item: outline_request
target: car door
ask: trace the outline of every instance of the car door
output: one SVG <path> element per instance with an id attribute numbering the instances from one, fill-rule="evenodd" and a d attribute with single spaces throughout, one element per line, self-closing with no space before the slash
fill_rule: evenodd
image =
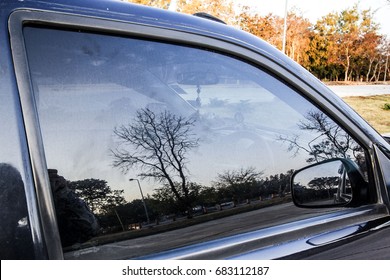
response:
<path id="1" fill-rule="evenodd" d="M 50 214 L 42 224 L 48 235 L 56 236 L 56 231 L 49 233 L 50 228 L 58 229 L 63 255 L 66 259 L 184 258 L 203 259 L 240 258 L 278 258 L 324 246 L 368 230 L 387 221 L 388 211 L 385 185 L 378 176 L 372 143 L 356 124 L 344 115 L 338 105 L 317 92 L 314 85 L 291 72 L 279 61 L 266 56 L 259 48 L 253 49 L 199 32 L 184 30 L 179 26 L 164 27 L 73 16 L 59 13 L 18 11 L 13 14 L 11 21 L 12 48 L 34 175 L 40 210 Z M 335 178 L 336 182 L 320 184 L 319 180 Z"/>

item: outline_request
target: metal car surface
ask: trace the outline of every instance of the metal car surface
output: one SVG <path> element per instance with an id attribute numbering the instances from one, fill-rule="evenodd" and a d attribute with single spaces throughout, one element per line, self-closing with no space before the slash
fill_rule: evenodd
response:
<path id="1" fill-rule="evenodd" d="M 297 64 L 259 38 L 220 23 L 197 17 L 114 1 L 17 1 L 5 0 L 0 3 L 0 159 L 1 205 L 4 210 L 1 225 L 2 258 L 7 259 L 170 259 L 254 259 L 303 258 L 390 259 L 389 232 L 390 145 L 358 115 L 317 79 Z M 129 223 L 127 231 L 114 208 L 123 231 L 106 235 L 101 232 L 93 238 L 64 244 L 63 218 L 55 208 L 64 201 L 57 199 L 53 185 L 80 182 L 95 175 L 101 182 L 122 174 L 119 183 L 137 181 L 146 213 L 147 209 L 139 180 L 134 178 L 135 174 L 125 166 L 125 173 L 107 170 L 113 167 L 105 162 L 121 155 L 120 142 L 114 136 L 121 136 L 121 120 L 134 108 L 152 117 L 163 111 L 170 121 L 181 117 L 193 125 L 193 153 L 186 163 L 199 161 L 192 167 L 191 178 L 203 182 L 191 186 L 202 188 L 218 179 L 214 189 L 234 190 L 231 194 L 206 204 L 187 203 L 187 210 L 180 209 L 179 221 L 169 221 L 169 212 L 164 212 L 165 226 L 161 221 L 163 214 L 157 213 L 156 224 L 152 226 L 148 214 L 144 229 L 138 231 L 139 225 Z M 310 117 L 329 125 L 337 137 L 342 134 L 343 140 L 329 143 L 328 131 L 310 132 Z M 314 191 L 313 182 L 322 171 L 329 178 L 338 177 L 337 185 Z M 250 181 L 221 185 L 223 175 L 241 176 L 247 171 L 258 177 Z M 299 129 L 309 131 L 301 137 L 309 147 L 308 158 L 296 158 L 305 149 L 297 143 Z M 345 141 L 354 144 L 320 155 L 333 144 L 346 145 Z M 262 189 L 276 181 L 278 190 L 271 193 Z M 69 192 L 75 207 L 84 208 L 83 204 Z M 309 145 L 322 138 L 324 150 Z M 256 194 L 243 195 L 245 187 L 253 186 Z M 99 139 L 107 139 L 108 146 L 102 151 Z M 67 167 L 69 178 L 60 177 Z M 181 179 L 188 175 L 178 167 Z M 192 220 L 181 216 L 193 212 Z M 312 180 L 305 186 L 303 180 L 311 176 Z M 95 222 L 94 218 L 82 217 L 86 221 Z M 325 170 L 334 168 L 332 177 Z M 267 195 L 259 199 L 260 189 Z M 279 167 L 285 164 L 287 168 L 282 173 Z M 330 196 L 323 202 L 322 194 Z"/>

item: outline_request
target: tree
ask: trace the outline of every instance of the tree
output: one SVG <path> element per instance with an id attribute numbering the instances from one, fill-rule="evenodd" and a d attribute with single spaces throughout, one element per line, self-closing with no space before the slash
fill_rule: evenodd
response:
<path id="1" fill-rule="evenodd" d="M 120 218 L 124 225 L 128 228 L 128 225 L 133 224 L 145 222 L 147 221 L 147 218 L 144 206 L 144 201 L 140 199 L 136 199 L 130 202 L 119 206 L 115 208 L 117 214 Z M 149 198 L 145 198 L 145 201 L 148 206 L 148 215 L 151 220 L 155 220 L 158 214 L 155 210 L 154 207 L 150 207 L 155 203 Z"/>
<path id="2" fill-rule="evenodd" d="M 335 158 L 352 158 L 365 170 L 364 154 L 361 147 L 355 142 L 353 138 L 335 123 L 326 115 L 322 112 L 318 110 L 312 110 L 307 113 L 304 120 L 303 120 L 298 124 L 299 130 L 311 132 L 314 138 L 310 141 L 304 141 L 305 145 L 300 143 L 300 137 L 297 135 L 291 137 L 289 136 L 280 136 L 279 140 L 288 143 L 288 151 L 292 151 L 295 157 L 300 151 L 306 152 L 309 157 L 305 160 L 310 163 L 315 162 L 319 162 L 323 160 Z"/>
<path id="3" fill-rule="evenodd" d="M 128 0 L 126 1 L 138 4 L 150 6 L 160 8 L 166 9 L 168 8 L 171 1 L 169 0 Z"/>
<path id="4" fill-rule="evenodd" d="M 183 13 L 192 14 L 199 12 L 205 12 L 216 17 L 229 24 L 235 25 L 235 13 L 233 7 L 232 1 L 228 0 L 207 0 L 209 1 L 201 0 L 178 0 L 178 11 Z"/>
<path id="5" fill-rule="evenodd" d="M 358 10 L 355 8 L 351 10 L 346 10 L 342 11 L 338 18 L 337 27 L 338 33 L 335 34 L 336 38 L 335 38 L 339 43 L 338 53 L 337 58 L 337 62 L 344 67 L 344 80 L 348 82 L 349 73 L 351 65 L 351 59 L 356 53 L 357 44 L 356 44 L 359 37 L 359 28 L 357 25 L 359 18 Z"/>
<path id="6" fill-rule="evenodd" d="M 271 13 L 263 17 L 256 14 L 252 14 L 249 7 L 243 6 L 239 15 L 239 24 L 241 29 L 251 33 L 263 39 L 281 50 L 282 48 L 282 36 L 283 32 L 284 18 L 275 15 Z M 308 53 L 310 45 L 311 24 L 308 19 L 303 18 L 297 11 L 290 11 L 287 16 L 287 21 L 288 25 L 287 29 L 286 54 L 297 62 L 303 65 L 307 65 L 309 60 Z"/>
<path id="7" fill-rule="evenodd" d="M 320 190 L 318 191 L 324 190 L 328 191 L 332 189 L 337 189 L 339 185 L 340 178 L 336 176 L 332 177 L 316 177 L 308 183 L 308 187 L 315 190 Z"/>
<path id="8" fill-rule="evenodd" d="M 275 174 L 265 178 L 261 183 L 260 186 L 260 196 L 264 197 L 268 197 L 272 195 L 279 195 L 279 197 L 283 197 L 288 193 L 291 191 L 290 188 L 290 183 L 291 177 L 294 171 L 295 170 L 289 170 L 285 173 Z"/>
<path id="9" fill-rule="evenodd" d="M 239 24 L 241 29 L 250 33 L 264 40 L 278 48 L 282 50 L 282 44 L 283 22 L 283 18 L 282 18 L 271 13 L 263 17 L 256 14 L 253 15 L 250 11 L 250 8 L 245 6 L 239 15 Z"/>
<path id="10" fill-rule="evenodd" d="M 352 8 L 343 10 L 339 13 L 331 13 L 318 20 L 313 29 L 314 34 L 312 38 L 311 61 L 320 62 L 316 67 L 322 67 L 327 64 L 328 69 L 336 69 L 341 66 L 344 77 L 344 82 L 352 79 L 359 80 L 372 68 L 364 66 L 370 63 L 365 61 L 368 56 L 371 59 L 376 55 L 372 53 L 377 51 L 379 35 L 377 34 L 378 26 L 373 20 L 373 13 L 370 9 L 361 11 L 359 10 L 357 4 Z M 338 79 L 339 73 L 332 73 L 337 75 L 336 79 Z"/>
<path id="11" fill-rule="evenodd" d="M 183 13 L 189 14 L 193 14 L 199 12 L 206 12 L 230 24 L 235 24 L 235 15 L 232 1 L 230 0 L 176 0 L 177 11 Z M 168 0 L 128 0 L 126 1 L 149 6 L 151 6 L 165 9 L 169 9 L 168 8 L 172 1 Z"/>
<path id="12" fill-rule="evenodd" d="M 122 147 L 112 151 L 114 159 L 113 165 L 121 169 L 125 172 L 132 168 L 139 168 L 142 172 L 138 175 L 142 178 L 150 178 L 154 180 L 168 185 L 170 189 L 180 204 L 186 205 L 190 218 L 191 206 L 191 200 L 188 185 L 186 164 L 188 163 L 187 155 L 190 150 L 197 147 L 199 141 L 191 131 L 195 123 L 195 119 L 188 119 L 184 117 L 175 115 L 168 111 L 165 111 L 157 114 L 149 109 L 141 109 L 137 111 L 136 116 L 133 122 L 128 124 L 120 126 L 114 129 L 114 133 L 118 139 L 122 142 Z"/>
<path id="13" fill-rule="evenodd" d="M 72 181 L 68 182 L 69 188 L 75 192 L 77 196 L 84 200 L 85 202 L 94 214 L 103 214 L 108 212 L 116 206 L 122 205 L 126 202 L 123 196 L 123 190 L 113 190 L 108 186 L 106 181 L 97 179 L 84 179 L 86 180 Z"/>
<path id="14" fill-rule="evenodd" d="M 368 81 L 370 80 L 370 74 L 372 73 L 374 64 L 378 59 L 379 58 L 378 47 L 379 46 L 382 39 L 382 36 L 381 36 L 374 32 L 368 32 L 361 38 L 358 47 L 358 53 L 362 54 L 360 61 L 365 67 L 364 71 L 365 71 L 365 80 Z M 355 73 L 359 75 L 363 73 L 363 71 L 362 71 Z"/>
<path id="15" fill-rule="evenodd" d="M 369 9 L 365 10 L 360 10 L 357 4 L 340 12 L 329 13 L 314 24 L 300 14 L 298 9 L 288 11 L 287 19 L 286 54 L 321 79 L 350 81 L 355 80 L 377 81 L 382 80 L 386 81 L 390 73 L 389 61 L 387 52 L 382 48 L 386 45 L 382 39 L 383 35 L 378 34 L 378 25 L 373 20 L 374 12 Z M 206 12 L 221 19 L 231 25 L 236 26 L 263 39 L 281 50 L 284 18 L 273 14 L 262 16 L 252 12 L 250 7 L 244 6 L 233 7 L 233 1 L 229 0 L 176 0 L 177 12 L 192 14 L 199 12 Z M 137 3 L 167 9 L 172 1 L 166 0 L 127 0 Z"/>
<path id="16" fill-rule="evenodd" d="M 188 182 L 186 188 L 188 191 L 187 200 L 178 200 L 177 196 L 172 192 L 171 187 L 167 184 L 160 188 L 156 189 L 152 197 L 158 204 L 159 212 L 167 215 L 172 214 L 184 213 L 189 210 L 189 207 L 193 208 L 197 203 L 202 204 L 202 198 L 205 198 L 201 194 L 202 191 L 207 188 L 193 182 Z M 179 183 L 175 183 L 178 185 L 178 191 L 181 196 L 185 195 L 182 188 L 179 188 Z M 183 202 L 187 202 L 184 205 Z"/>
<path id="17" fill-rule="evenodd" d="M 383 65 L 384 63 L 383 80 L 385 83 L 387 80 L 390 76 L 390 63 L 389 59 L 390 55 L 390 40 L 383 36 L 382 39 L 379 50 L 382 63 Z"/>
<path id="18" fill-rule="evenodd" d="M 250 167 L 246 168 L 241 168 L 237 170 L 229 170 L 225 171 L 222 173 L 217 175 L 217 180 L 215 183 L 216 186 L 221 187 L 227 187 L 232 185 L 236 185 L 247 184 L 252 183 L 258 181 L 263 174 L 263 172 L 257 172 L 255 168 L 253 167 Z"/>
<path id="19" fill-rule="evenodd" d="M 287 29 L 286 52 L 287 55 L 298 63 L 305 67 L 308 64 L 309 60 L 308 54 L 310 46 L 310 37 L 312 32 L 311 29 L 311 24 L 308 19 L 303 18 L 298 12 L 292 11 L 288 13 L 287 21 L 288 25 Z"/>
<path id="20" fill-rule="evenodd" d="M 337 53 L 337 43 L 334 39 L 337 32 L 337 25 L 338 15 L 334 13 L 331 13 L 318 20 L 316 24 L 313 26 L 313 30 L 310 42 L 310 46 L 309 55 L 310 63 L 308 69 L 318 76 L 318 77 L 323 79 L 328 77 L 330 81 L 334 79 L 338 80 L 339 75 L 338 66 L 335 56 Z"/>
<path id="21" fill-rule="evenodd" d="M 259 195 L 259 188 L 257 183 L 261 180 L 261 176 L 263 175 L 263 172 L 259 172 L 253 167 L 249 167 L 247 168 L 241 168 L 237 170 L 229 170 L 225 171 L 217 176 L 217 180 L 214 184 L 222 195 L 223 197 L 231 199 L 237 204 L 244 199 L 250 199 Z"/>

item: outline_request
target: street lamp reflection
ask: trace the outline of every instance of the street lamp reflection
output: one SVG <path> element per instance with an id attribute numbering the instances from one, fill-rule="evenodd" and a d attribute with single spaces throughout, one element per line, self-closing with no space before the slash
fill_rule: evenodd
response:
<path id="1" fill-rule="evenodd" d="M 141 194 L 142 200 L 144 207 L 147 220 L 147 224 L 150 224 L 150 221 L 146 205 L 143 193 L 141 187 L 139 180 L 139 179 L 134 178 L 130 178 L 129 181 L 137 181 L 139 188 Z"/>

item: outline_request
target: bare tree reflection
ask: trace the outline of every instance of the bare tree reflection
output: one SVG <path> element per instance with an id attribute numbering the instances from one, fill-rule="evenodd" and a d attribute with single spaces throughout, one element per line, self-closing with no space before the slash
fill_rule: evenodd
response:
<path id="1" fill-rule="evenodd" d="M 322 112 L 318 110 L 312 110 L 307 113 L 304 120 L 303 120 L 298 124 L 299 130 L 311 132 L 315 137 L 309 141 L 301 141 L 301 135 L 287 136 L 279 136 L 279 140 L 288 144 L 288 151 L 292 152 L 294 156 L 298 155 L 302 150 L 310 156 L 305 160 L 310 163 L 315 162 L 319 162 L 327 159 L 336 158 L 353 158 L 361 167 L 364 163 L 364 154 L 362 149 L 351 136 L 347 133 Z"/>
<path id="2" fill-rule="evenodd" d="M 138 175 L 142 178 L 150 178 L 168 185 L 171 191 L 174 195 L 181 205 L 186 205 L 189 217 L 191 216 L 191 199 L 187 181 L 187 172 L 186 165 L 188 161 L 187 154 L 190 150 L 198 146 L 199 141 L 192 132 L 195 120 L 175 115 L 168 111 L 165 111 L 157 114 L 149 109 L 142 109 L 137 111 L 135 120 L 127 125 L 123 125 L 114 129 L 114 133 L 122 142 L 122 147 L 112 151 L 114 158 L 113 166 L 122 168 L 125 172 L 132 168 L 138 168 L 143 171 Z"/>

